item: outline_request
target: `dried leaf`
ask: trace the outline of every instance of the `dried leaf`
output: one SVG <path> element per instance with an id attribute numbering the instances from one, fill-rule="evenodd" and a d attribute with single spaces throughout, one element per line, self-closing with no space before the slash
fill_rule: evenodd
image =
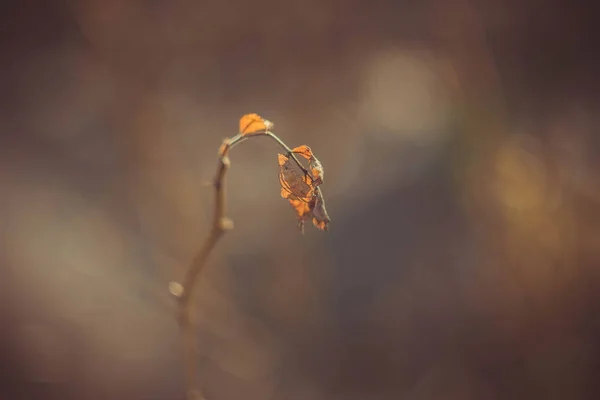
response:
<path id="1" fill-rule="evenodd" d="M 304 199 L 300 199 L 294 196 L 290 196 L 288 200 L 290 204 L 295 211 L 297 216 L 298 224 L 299 228 L 304 232 L 304 225 L 305 221 L 312 220 L 314 227 L 327 232 L 330 219 L 327 213 L 322 195 L 317 188 L 317 191 L 308 202 Z"/>
<path id="2" fill-rule="evenodd" d="M 310 204 L 303 200 L 294 197 L 288 199 L 290 204 L 296 213 L 298 223 L 298 227 L 304 232 L 304 222 L 311 219 L 311 215 Z"/>
<path id="3" fill-rule="evenodd" d="M 309 146 L 305 145 L 302 145 L 292 149 L 292 152 L 299 155 L 303 157 L 309 161 L 308 170 L 311 178 L 313 182 L 312 186 L 317 186 L 323 183 L 324 170 L 320 162 L 313 153 Z"/>
<path id="4" fill-rule="evenodd" d="M 322 165 L 319 160 L 315 157 L 309 161 L 309 172 L 313 182 L 313 185 L 316 186 L 320 185 L 323 183 L 324 171 Z"/>
<path id="5" fill-rule="evenodd" d="M 314 201 L 311 212 L 313 217 L 312 220 L 314 226 L 321 230 L 326 231 L 328 230 L 328 226 L 330 219 L 326 210 L 324 200 L 320 189 L 315 189 L 316 192 L 314 197 Z"/>
<path id="6" fill-rule="evenodd" d="M 263 133 L 273 128 L 273 124 L 271 121 L 264 119 L 255 113 L 250 113 L 252 114 L 247 114 L 241 117 L 239 123 L 240 135 L 250 135 L 254 134 Z"/>
<path id="7" fill-rule="evenodd" d="M 289 198 L 292 196 L 309 201 L 313 194 L 313 188 L 311 178 L 307 176 L 298 164 L 292 159 L 282 154 L 278 154 L 278 163 L 280 168 L 279 179 L 282 187 L 281 194 L 282 198 Z"/>
<path id="8" fill-rule="evenodd" d="M 292 158 L 282 154 L 278 154 L 278 161 L 280 168 L 279 180 L 282 187 L 281 192 L 281 196 L 289 201 L 290 204 L 296 213 L 299 228 L 304 232 L 304 222 L 312 220 L 314 226 L 321 230 L 326 231 L 330 220 L 326 210 L 322 194 L 318 186 L 322 182 L 323 168 L 308 146 L 300 146 L 302 147 L 293 149 L 294 154 L 298 149 L 298 154 L 309 160 L 309 168 L 308 173 Z"/>
<path id="9" fill-rule="evenodd" d="M 302 145 L 292 149 L 292 152 L 300 155 L 309 160 L 314 157 L 312 151 L 309 146 L 305 145 Z"/>

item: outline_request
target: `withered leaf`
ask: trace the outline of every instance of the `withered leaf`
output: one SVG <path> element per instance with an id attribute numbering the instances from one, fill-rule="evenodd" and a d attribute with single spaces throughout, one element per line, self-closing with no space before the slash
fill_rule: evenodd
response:
<path id="1" fill-rule="evenodd" d="M 298 223 L 298 227 L 304 232 L 304 225 L 305 221 L 310 220 L 311 217 L 310 204 L 304 200 L 297 198 L 293 196 L 287 199 L 296 213 Z"/>
<path id="2" fill-rule="evenodd" d="M 324 171 L 322 165 L 313 153 L 309 146 L 305 145 L 302 145 L 292 149 L 292 152 L 299 155 L 303 157 L 309 161 L 308 167 L 308 171 L 313 182 L 313 186 L 317 186 L 323 183 Z"/>
<path id="3" fill-rule="evenodd" d="M 279 177 L 280 183 L 282 187 L 281 194 L 282 198 L 288 198 L 291 196 L 309 201 L 312 196 L 313 192 L 312 180 L 307 176 L 299 165 L 292 159 L 282 154 L 278 154 L 278 162 L 280 170 Z"/>
<path id="4" fill-rule="evenodd" d="M 256 113 L 249 113 L 251 114 L 246 114 L 241 117 L 239 123 L 239 131 L 241 135 L 250 135 L 254 134 L 263 133 L 272 129 L 274 125 L 271 121 L 264 119 Z"/>
<path id="5" fill-rule="evenodd" d="M 302 146 L 298 146 L 293 149 L 292 148 L 292 152 L 300 155 L 306 159 L 308 160 L 314 157 L 312 151 L 309 146 L 305 145 L 300 145 Z"/>
<path id="6" fill-rule="evenodd" d="M 323 183 L 324 171 L 322 165 L 319 160 L 315 157 L 313 157 L 309 162 L 309 172 L 311 177 L 313 181 L 313 186 L 317 186 Z"/>
<path id="7" fill-rule="evenodd" d="M 298 225 L 302 232 L 304 232 L 304 225 L 305 221 L 312 220 L 314 226 L 320 230 L 327 231 L 330 219 L 327 213 L 322 195 L 318 188 L 317 188 L 314 195 L 307 201 L 307 199 L 300 199 L 294 196 L 288 197 L 288 201 L 296 213 L 298 222 Z"/>
<path id="8" fill-rule="evenodd" d="M 318 186 L 322 183 L 323 169 L 320 163 L 316 158 L 308 146 L 303 145 L 291 150 L 296 153 L 309 160 L 309 166 L 308 173 L 292 158 L 282 154 L 278 154 L 278 161 L 280 168 L 279 180 L 282 187 L 281 192 L 281 196 L 289 201 L 290 204 L 296 213 L 299 227 L 304 233 L 304 222 L 312 220 L 314 226 L 321 230 L 327 231 L 330 220 L 326 210 L 322 194 Z"/>
<path id="9" fill-rule="evenodd" d="M 314 226 L 321 230 L 326 231 L 328 230 L 328 226 L 330 219 L 326 210 L 322 192 L 320 188 L 316 188 L 315 191 L 314 201 L 311 212 L 313 217 L 312 220 Z"/>

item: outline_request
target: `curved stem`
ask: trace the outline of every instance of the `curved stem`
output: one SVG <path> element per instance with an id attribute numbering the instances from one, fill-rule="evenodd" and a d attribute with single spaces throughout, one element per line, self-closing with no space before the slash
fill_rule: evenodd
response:
<path id="1" fill-rule="evenodd" d="M 233 228 L 233 222 L 226 215 L 225 175 L 230 166 L 228 154 L 231 149 L 252 137 L 259 136 L 267 136 L 277 142 L 307 175 L 308 172 L 288 146 L 271 131 L 260 132 L 249 135 L 237 135 L 224 141 L 220 151 L 219 162 L 213 182 L 215 193 L 214 215 L 210 232 L 206 238 L 187 271 L 182 284 L 172 282 L 170 286 L 171 292 L 178 300 L 179 322 L 183 345 L 187 392 L 187 400 L 199 400 L 204 399 L 199 389 L 197 360 L 198 354 L 196 328 L 193 322 L 193 294 L 200 275 L 207 261 L 210 254 L 226 231 Z M 322 195 L 319 190 L 318 194 L 322 199 Z"/>
<path id="2" fill-rule="evenodd" d="M 304 166 L 299 160 L 293 152 L 291 148 L 284 143 L 277 135 L 270 131 L 265 131 L 263 132 L 257 132 L 250 135 L 244 135 L 238 134 L 230 139 L 229 149 L 231 149 L 252 137 L 268 137 L 272 139 L 281 147 L 285 150 L 286 154 L 291 157 L 294 161 L 301 169 L 306 175 L 308 172 Z"/>

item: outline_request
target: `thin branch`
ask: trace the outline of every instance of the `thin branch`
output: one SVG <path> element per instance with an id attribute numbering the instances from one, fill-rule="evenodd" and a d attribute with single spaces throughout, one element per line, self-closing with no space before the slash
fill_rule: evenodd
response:
<path id="1" fill-rule="evenodd" d="M 230 166 L 228 154 L 233 147 L 252 137 L 265 136 L 269 137 L 281 146 L 307 175 L 308 172 L 288 146 L 271 131 L 260 132 L 249 135 L 237 135 L 224 141 L 220 151 L 219 162 L 213 184 L 215 191 L 214 215 L 210 232 L 199 251 L 194 258 L 186 274 L 182 284 L 171 282 L 170 291 L 178 300 L 179 323 L 183 344 L 183 353 L 187 392 L 187 400 L 200 400 L 204 399 L 199 388 L 198 379 L 198 352 L 196 327 L 193 321 L 193 294 L 200 275 L 210 254 L 226 231 L 233 228 L 233 222 L 226 215 L 225 175 Z M 321 190 L 316 192 L 322 202 L 323 200 Z"/>
<path id="2" fill-rule="evenodd" d="M 183 343 L 183 353 L 187 392 L 186 396 L 188 400 L 199 400 L 203 399 L 197 380 L 198 376 L 197 360 L 198 356 L 196 330 L 193 321 L 193 295 L 199 275 L 202 271 L 211 252 L 226 231 L 233 228 L 233 223 L 226 215 L 225 176 L 230 164 L 227 154 L 230 149 L 226 141 L 223 150 L 220 156 L 216 174 L 213 183 L 215 190 L 215 198 L 214 213 L 211 231 L 199 251 L 194 258 L 187 272 L 182 285 L 172 282 L 170 286 L 171 293 L 176 296 L 178 300 L 179 322 Z"/>
<path id="3" fill-rule="evenodd" d="M 251 135 L 243 135 L 239 134 L 230 139 L 229 150 L 252 137 L 258 137 L 262 136 L 271 138 L 281 147 L 285 150 L 286 154 L 291 157 L 294 161 L 301 169 L 304 173 L 310 176 L 307 170 L 304 166 L 299 160 L 296 156 L 292 149 L 288 146 L 276 135 L 272 132 L 267 130 L 268 131 L 254 133 Z"/>

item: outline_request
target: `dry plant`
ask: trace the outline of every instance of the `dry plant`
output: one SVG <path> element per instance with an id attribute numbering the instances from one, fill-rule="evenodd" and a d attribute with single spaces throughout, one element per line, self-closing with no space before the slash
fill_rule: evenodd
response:
<path id="1" fill-rule="evenodd" d="M 233 222 L 226 215 L 225 175 L 231 164 L 228 155 L 232 148 L 248 139 L 260 136 L 266 136 L 274 140 L 285 150 L 285 154 L 278 154 L 279 176 L 281 187 L 281 196 L 289 201 L 296 213 L 299 227 L 304 233 L 304 223 L 311 220 L 318 229 L 326 231 L 330 220 L 326 210 L 321 188 L 324 172 L 321 164 L 308 146 L 302 145 L 292 149 L 273 133 L 273 123 L 255 114 L 246 114 L 240 120 L 239 133 L 233 137 L 225 139 L 218 151 L 218 166 L 213 182 L 215 192 L 213 221 L 210 232 L 192 262 L 182 283 L 170 282 L 170 292 L 177 298 L 180 330 L 182 335 L 187 391 L 187 400 L 203 399 L 198 383 L 197 348 L 197 334 L 193 321 L 193 293 L 200 274 L 211 252 L 225 232 L 233 228 Z M 306 165 L 301 162 L 300 158 L 305 160 Z"/>

